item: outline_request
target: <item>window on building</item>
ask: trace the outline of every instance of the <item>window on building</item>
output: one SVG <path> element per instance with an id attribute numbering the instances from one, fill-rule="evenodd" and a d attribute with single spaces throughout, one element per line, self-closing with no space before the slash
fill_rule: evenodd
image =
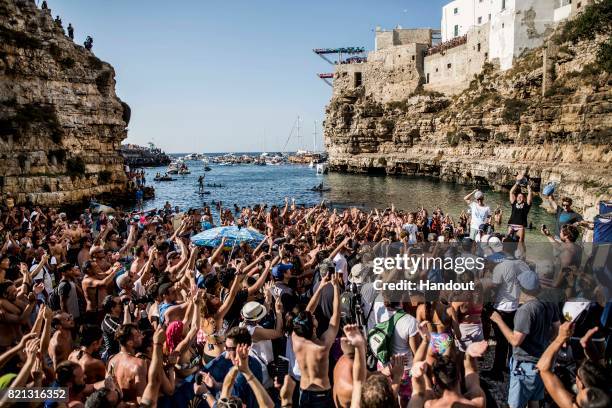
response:
<path id="1" fill-rule="evenodd" d="M 491 19 L 491 14 L 488 14 L 488 21 L 492 20 Z"/>
<path id="2" fill-rule="evenodd" d="M 429 84 L 430 80 L 430 75 L 428 72 L 426 78 L 426 83 Z"/>
<path id="3" fill-rule="evenodd" d="M 361 86 L 362 84 L 362 73 L 360 72 L 355 72 L 354 75 L 354 86 L 357 87 Z"/>
<path id="4" fill-rule="evenodd" d="M 478 43 L 477 46 L 477 52 L 480 52 L 481 50 L 481 43 Z"/>
<path id="5" fill-rule="evenodd" d="M 502 5 L 501 10 L 505 10 L 506 8 L 506 0 L 502 0 Z"/>
<path id="6" fill-rule="evenodd" d="M 482 24 L 482 17 L 478 17 L 478 24 Z"/>
<path id="7" fill-rule="evenodd" d="M 415 57 L 413 54 L 411 58 L 413 62 L 414 60 L 415 62 Z"/>
<path id="8" fill-rule="evenodd" d="M 580 9 L 581 7 L 581 2 L 578 2 L 576 6 L 577 9 Z"/>
<path id="9" fill-rule="evenodd" d="M 454 35 L 455 37 L 459 36 L 459 27 L 460 26 L 456 25 L 454 27 Z"/>
<path id="10" fill-rule="evenodd" d="M 459 12 L 459 9 L 458 8 L 454 8 L 454 13 L 456 16 Z"/>
<path id="11" fill-rule="evenodd" d="M 505 23 L 502 23 L 502 28 L 505 28 Z"/>
<path id="12" fill-rule="evenodd" d="M 488 52 L 485 52 L 484 56 L 485 54 L 485 59 L 488 59 Z"/>
<path id="13" fill-rule="evenodd" d="M 439 72 L 439 70 L 440 69 L 436 68 L 436 72 Z"/>
<path id="14" fill-rule="evenodd" d="M 448 69 L 451 69 L 452 65 L 451 63 L 448 63 L 447 66 Z"/>

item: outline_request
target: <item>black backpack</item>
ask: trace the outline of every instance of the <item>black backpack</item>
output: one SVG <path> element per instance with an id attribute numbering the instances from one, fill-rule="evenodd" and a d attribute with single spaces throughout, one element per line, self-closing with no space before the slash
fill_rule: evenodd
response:
<path id="1" fill-rule="evenodd" d="M 62 280 L 59 283 L 53 290 L 49 295 L 47 305 L 54 311 L 60 311 L 61 309 L 60 292 L 60 288 L 63 282 L 69 285 L 71 284 L 67 281 Z"/>

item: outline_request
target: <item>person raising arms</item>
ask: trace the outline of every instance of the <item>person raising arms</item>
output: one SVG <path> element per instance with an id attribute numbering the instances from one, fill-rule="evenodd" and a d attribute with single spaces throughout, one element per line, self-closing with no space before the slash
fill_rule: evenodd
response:
<path id="1" fill-rule="evenodd" d="M 330 381 L 328 375 L 330 350 L 338 333 L 340 321 L 340 293 L 341 277 L 337 273 L 332 280 L 334 290 L 333 311 L 328 328 L 322 335 L 320 339 L 316 338 L 316 330 L 317 322 L 312 313 L 305 311 L 300 312 L 293 320 L 292 342 L 298 364 L 301 370 L 300 393 L 300 407 L 306 408 L 311 407 L 327 407 L 333 405 Z"/>

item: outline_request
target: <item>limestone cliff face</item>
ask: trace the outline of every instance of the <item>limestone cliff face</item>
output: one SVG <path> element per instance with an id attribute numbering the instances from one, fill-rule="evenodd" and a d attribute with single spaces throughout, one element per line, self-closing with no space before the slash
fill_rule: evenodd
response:
<path id="1" fill-rule="evenodd" d="M 518 171 L 528 169 L 529 174 L 539 185 L 551 181 L 561 181 L 559 193 L 572 196 L 578 206 L 591 206 L 599 199 L 612 197 L 612 79 L 594 64 L 599 43 L 607 38 L 599 38 L 593 41 L 558 47 L 554 46 L 533 50 L 518 61 L 511 70 L 501 73 L 488 63 L 483 73 L 472 82 L 469 89 L 453 98 L 418 90 L 400 101 L 385 103 L 368 96 L 362 87 L 344 87 L 336 90 L 326 111 L 325 140 L 330 160 L 330 169 L 337 171 L 362 172 L 432 176 L 455 182 L 488 186 L 498 190 L 510 188 Z M 543 95 L 542 82 L 556 77 L 555 81 Z M 544 64 L 544 52 L 548 62 Z"/>
<path id="2" fill-rule="evenodd" d="M 55 205 L 63 203 L 75 203 L 94 195 L 123 192 L 127 184 L 119 149 L 121 141 L 127 137 L 127 124 L 129 120 L 129 107 L 115 95 L 114 69 L 80 46 L 73 43 L 53 21 L 50 11 L 37 9 L 33 0 L 0 0 L 0 187 L 3 194 L 10 193 L 20 202 L 30 202 L 43 205 Z"/>

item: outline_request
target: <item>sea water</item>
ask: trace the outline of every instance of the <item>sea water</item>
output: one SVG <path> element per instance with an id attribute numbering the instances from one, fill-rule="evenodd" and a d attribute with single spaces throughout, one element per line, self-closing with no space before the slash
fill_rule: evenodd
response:
<path id="1" fill-rule="evenodd" d="M 371 175 L 331 173 L 317 176 L 315 169 L 304 165 L 285 164 L 260 166 L 249 164 L 226 166 L 209 163 L 210 171 L 204 172 L 205 163 L 198 161 L 186 161 L 192 174 L 184 175 L 171 175 L 176 181 L 157 182 L 153 180 L 157 173 L 165 174 L 167 167 L 145 168 L 146 184 L 155 187 L 155 198 L 145 201 L 145 209 L 161 208 L 167 201 L 183 210 L 212 204 L 221 201 L 224 207 L 232 207 L 236 203 L 239 207 L 263 203 L 282 206 L 285 198 L 294 199 L 298 205 L 311 206 L 325 201 L 335 207 L 342 208 L 354 206 L 367 210 L 377 208 L 382 210 L 394 204 L 396 208 L 415 211 L 424 205 L 430 215 L 437 206 L 457 220 L 462 210 L 468 210 L 463 197 L 472 191 L 474 187 L 441 181 L 427 177 L 397 176 L 375 176 Z M 541 199 L 536 197 L 528 218 L 535 229 L 526 233 L 529 241 L 545 241 L 539 231 L 541 224 L 553 225 L 555 218 L 540 207 Z M 499 204 L 503 211 L 503 223 L 497 230 L 505 233 L 510 210 L 508 194 L 485 190 L 485 202 L 493 211 Z M 198 194 L 198 177 L 205 174 L 205 184 L 219 184 L 224 187 L 204 187 L 209 194 Z M 310 190 L 321 183 L 332 190 L 321 193 Z"/>

